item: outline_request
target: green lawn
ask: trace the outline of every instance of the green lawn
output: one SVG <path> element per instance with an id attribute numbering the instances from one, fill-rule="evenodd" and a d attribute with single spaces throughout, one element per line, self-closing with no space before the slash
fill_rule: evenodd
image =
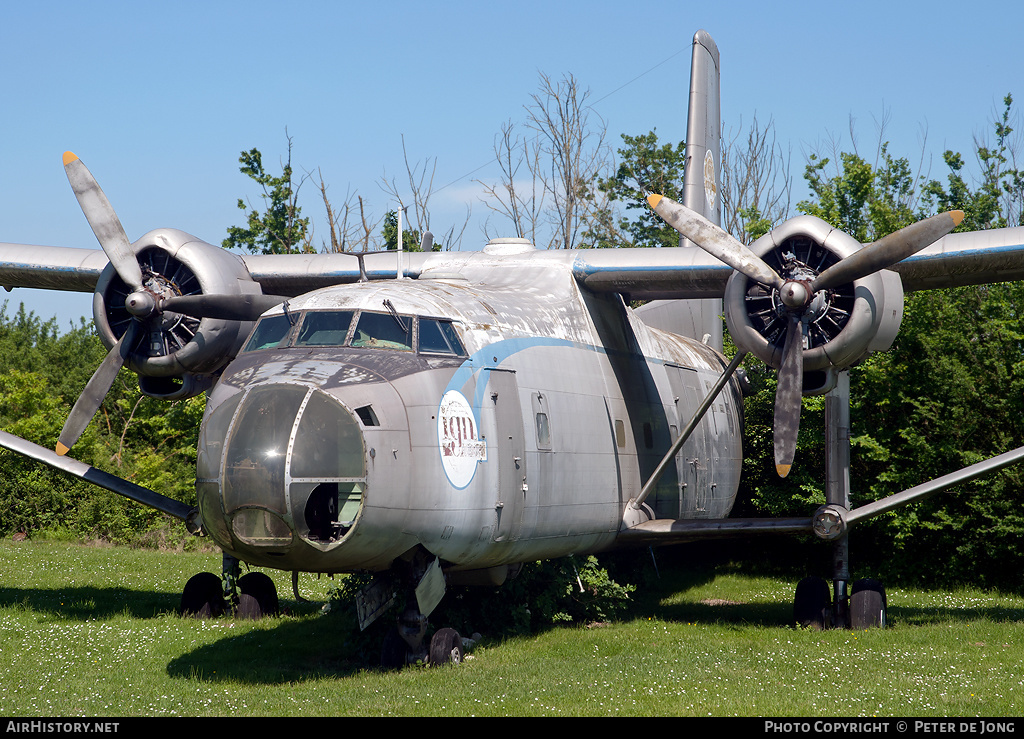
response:
<path id="1" fill-rule="evenodd" d="M 747 576 L 725 569 L 681 586 L 666 579 L 658 590 L 639 593 L 630 617 L 614 623 L 556 627 L 528 637 L 482 640 L 462 666 L 382 672 L 353 656 L 350 629 L 335 613 L 321 613 L 320 604 L 294 602 L 289 575 L 273 572 L 287 615 L 261 622 L 181 619 L 174 614 L 184 582 L 198 570 L 220 571 L 219 554 L 186 554 L 45 542 L 4 543 L 0 547 L 0 716 L 422 715 L 623 716 L 1019 716 L 1024 710 L 1024 646 L 1018 632 L 1024 613 L 1024 598 L 977 592 L 889 591 L 891 627 L 884 630 L 811 632 L 788 627 L 795 580 Z M 303 596 L 324 599 L 331 581 L 303 578 Z"/>

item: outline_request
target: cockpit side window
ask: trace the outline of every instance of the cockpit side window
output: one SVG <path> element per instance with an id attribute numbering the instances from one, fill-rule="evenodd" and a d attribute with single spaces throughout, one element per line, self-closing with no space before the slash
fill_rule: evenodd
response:
<path id="1" fill-rule="evenodd" d="M 442 354 L 460 356 L 465 353 L 457 334 L 451 322 L 425 318 L 419 318 L 419 327 L 418 350 L 423 353 Z"/>
<path id="2" fill-rule="evenodd" d="M 292 325 L 287 315 L 275 315 L 260 319 L 243 351 L 247 352 L 262 349 L 283 347 L 288 343 L 288 338 Z"/>
<path id="3" fill-rule="evenodd" d="M 353 317 L 353 311 L 312 311 L 306 313 L 294 344 L 298 346 L 344 346 Z"/>
<path id="4" fill-rule="evenodd" d="M 378 313 L 363 311 L 359 317 L 351 343 L 351 347 L 386 348 L 411 351 L 413 343 L 412 338 L 412 331 L 413 321 L 411 317 L 394 315 L 387 313 Z"/>

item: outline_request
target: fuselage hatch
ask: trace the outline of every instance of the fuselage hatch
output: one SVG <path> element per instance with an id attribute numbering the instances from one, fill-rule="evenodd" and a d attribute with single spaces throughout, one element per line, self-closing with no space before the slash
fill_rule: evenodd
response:
<path id="1" fill-rule="evenodd" d="M 279 569 L 322 572 L 381 571 L 418 544 L 439 558 L 450 571 L 479 570 L 570 554 L 596 552 L 613 546 L 628 506 L 723 370 L 725 358 L 704 344 L 647 327 L 616 295 L 599 296 L 580 288 L 565 262 L 549 262 L 534 258 L 484 254 L 461 274 L 445 273 L 329 287 L 298 297 L 264 315 L 209 397 L 198 449 L 197 492 L 204 528 L 225 551 L 242 560 Z M 741 403 L 738 382 L 730 382 L 646 501 L 647 516 L 661 518 L 722 518 L 733 506 L 741 469 Z"/>

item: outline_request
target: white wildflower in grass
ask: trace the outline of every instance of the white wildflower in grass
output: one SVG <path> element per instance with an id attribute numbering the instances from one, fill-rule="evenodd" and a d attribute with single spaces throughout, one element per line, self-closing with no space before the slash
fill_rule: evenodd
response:
<path id="1" fill-rule="evenodd" d="M 184 581 L 197 571 L 219 572 L 220 555 L 164 553 L 31 542 L 26 545 L 0 544 L 0 713 L 7 715 L 100 716 L 313 715 L 707 715 L 994 716 L 1019 714 L 1024 648 L 1015 634 L 1024 616 L 1022 599 L 990 593 L 888 590 L 892 628 L 863 632 L 794 630 L 787 623 L 795 581 L 725 575 L 661 596 L 661 605 L 630 620 L 602 624 L 602 628 L 559 627 L 526 637 L 485 641 L 474 650 L 474 659 L 452 669 L 415 668 L 396 672 L 375 671 L 345 651 L 347 635 L 337 613 L 322 613 L 316 601 L 303 612 L 292 600 L 289 573 L 272 573 L 282 600 L 295 614 L 262 622 L 180 619 L 174 614 Z"/>

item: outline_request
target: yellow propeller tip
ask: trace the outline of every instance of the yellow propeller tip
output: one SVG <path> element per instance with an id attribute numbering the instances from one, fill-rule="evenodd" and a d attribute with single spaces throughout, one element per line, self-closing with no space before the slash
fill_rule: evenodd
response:
<path id="1" fill-rule="evenodd" d="M 58 456 L 62 456 L 66 455 L 70 448 L 62 443 L 61 442 L 57 442 L 55 450 Z"/>
<path id="2" fill-rule="evenodd" d="M 79 159 L 72 151 L 66 151 L 63 155 L 63 165 L 66 166 L 70 163 Z"/>
<path id="3" fill-rule="evenodd" d="M 950 211 L 950 215 L 951 215 L 954 221 L 955 226 L 954 227 L 959 225 L 962 221 L 965 215 L 963 211 L 956 210 Z"/>
<path id="4" fill-rule="evenodd" d="M 648 202 L 652 208 L 656 208 L 659 203 L 663 198 L 663 196 L 659 194 L 652 194 L 647 197 Z"/>
<path id="5" fill-rule="evenodd" d="M 777 472 L 779 477 L 784 478 L 788 475 L 793 465 L 783 464 L 777 464 L 776 466 Z"/>

